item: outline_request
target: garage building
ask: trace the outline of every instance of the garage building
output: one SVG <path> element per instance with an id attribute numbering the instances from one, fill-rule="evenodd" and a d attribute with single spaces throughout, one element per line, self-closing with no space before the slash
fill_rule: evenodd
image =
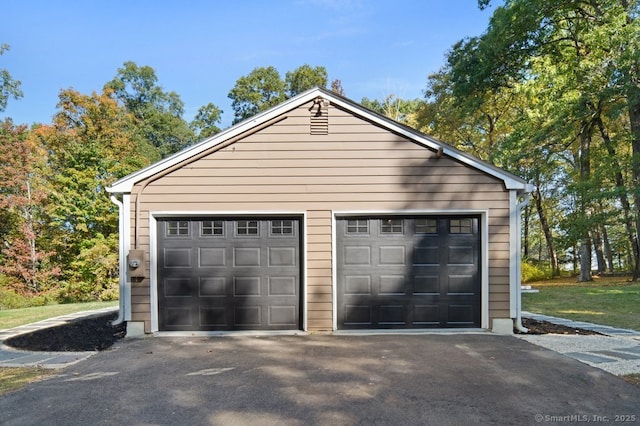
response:
<path id="1" fill-rule="evenodd" d="M 130 335 L 161 332 L 302 331 L 451 328 L 480 329 L 508 332 L 519 319 L 519 235 L 520 199 L 530 188 L 522 179 L 369 110 L 334 93 L 316 87 L 155 164 L 119 180 L 108 189 L 120 210 L 120 314 Z"/>

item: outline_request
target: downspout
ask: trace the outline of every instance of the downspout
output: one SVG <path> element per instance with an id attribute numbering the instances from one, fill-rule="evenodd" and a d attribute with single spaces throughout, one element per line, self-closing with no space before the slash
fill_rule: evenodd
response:
<path id="1" fill-rule="evenodd" d="M 119 309 L 118 316 L 112 323 L 112 325 L 119 325 L 124 321 L 125 315 L 125 296 L 126 274 L 126 256 L 124 244 L 124 210 L 123 203 L 112 194 L 109 199 L 118 206 L 119 216 L 119 296 Z"/>
<path id="2" fill-rule="evenodd" d="M 516 267 L 516 275 L 517 279 L 516 292 L 516 305 L 517 303 L 516 311 L 515 328 L 522 333 L 528 333 L 529 329 L 523 326 L 522 321 L 522 285 L 521 280 L 522 274 L 521 267 L 521 261 L 518 261 Z M 528 205 L 530 197 L 530 192 L 525 192 L 523 201 L 516 206 L 516 228 L 520 233 L 521 225 L 521 219 L 522 209 Z M 521 238 L 517 238 L 516 246 L 518 255 L 521 253 Z"/>

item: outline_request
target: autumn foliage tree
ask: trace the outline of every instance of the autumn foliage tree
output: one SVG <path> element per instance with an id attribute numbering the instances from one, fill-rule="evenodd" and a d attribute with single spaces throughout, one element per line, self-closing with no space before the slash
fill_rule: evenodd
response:
<path id="1" fill-rule="evenodd" d="M 118 275 L 117 252 L 118 211 L 104 189 L 119 178 L 143 167 L 160 158 L 158 151 L 139 131 L 132 113 L 120 106 L 109 88 L 100 94 L 85 95 L 68 88 L 60 93 L 57 113 L 52 126 L 42 127 L 37 133 L 50 152 L 47 179 L 51 187 L 51 203 L 48 209 L 51 227 L 50 231 L 52 248 L 59 264 L 69 266 L 64 270 L 63 299 L 76 300 L 113 297 Z"/>
<path id="2" fill-rule="evenodd" d="M 0 242 L 2 246 L 0 257 L 0 272 L 11 278 L 10 285 L 18 292 L 24 294 L 37 294 L 47 289 L 53 277 L 58 276 L 61 269 L 50 262 L 53 253 L 44 249 L 41 244 L 45 235 L 46 221 L 45 209 L 48 204 L 48 193 L 42 178 L 42 170 L 45 165 L 46 151 L 38 142 L 31 137 L 25 126 L 14 126 L 10 120 L 5 120 L 0 127 Z"/>

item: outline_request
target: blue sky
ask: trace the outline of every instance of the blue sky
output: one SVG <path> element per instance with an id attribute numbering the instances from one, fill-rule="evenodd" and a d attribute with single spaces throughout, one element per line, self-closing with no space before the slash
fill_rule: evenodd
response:
<path id="1" fill-rule="evenodd" d="M 0 67 L 8 70 L 14 78 L 22 82 L 23 99 L 11 101 L 0 117 L 11 117 L 15 123 L 51 122 L 60 90 L 71 87 L 83 93 L 99 92 L 107 81 L 111 80 L 125 61 L 153 67 L 164 90 L 178 92 L 185 105 L 185 119 L 190 120 L 200 106 L 213 102 L 224 110 L 222 128 L 231 124 L 233 113 L 227 95 L 237 79 L 259 66 L 275 66 L 284 78 L 285 73 L 303 64 L 326 66 L 330 80 L 340 79 L 347 97 L 358 102 L 364 97 L 380 99 L 391 93 L 404 98 L 421 97 L 429 74 L 443 66 L 445 52 L 457 41 L 465 37 L 479 35 L 485 30 L 494 8 L 479 11 L 476 0 L 232 0 L 227 1 L 67 0 L 31 1 L 9 1 L 3 4 L 0 43 L 10 44 L 11 50 L 0 56 Z"/>

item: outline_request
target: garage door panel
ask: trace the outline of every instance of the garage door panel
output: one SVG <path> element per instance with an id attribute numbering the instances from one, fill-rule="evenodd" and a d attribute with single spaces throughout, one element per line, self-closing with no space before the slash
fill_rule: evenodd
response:
<path id="1" fill-rule="evenodd" d="M 448 280 L 447 295 L 474 295 L 476 288 L 476 277 L 473 275 L 449 275 Z"/>
<path id="2" fill-rule="evenodd" d="M 401 304 L 384 304 L 379 306 L 379 324 L 387 326 L 402 326 L 407 324 L 405 320 L 407 315 L 406 311 L 407 307 Z"/>
<path id="3" fill-rule="evenodd" d="M 240 330 L 299 329 L 300 319 L 300 220 L 293 218 L 236 219 L 232 218 L 192 218 L 187 220 L 160 219 L 158 229 L 158 309 L 160 330 Z"/>
<path id="4" fill-rule="evenodd" d="M 262 324 L 262 306 L 236 306 L 234 310 L 234 328 L 254 328 L 259 327 L 264 324 Z"/>
<path id="5" fill-rule="evenodd" d="M 338 324 L 339 328 L 408 328 L 480 326 L 480 273 L 478 217 L 424 217 L 380 217 L 340 218 L 336 221 L 337 249 Z"/>
<path id="6" fill-rule="evenodd" d="M 345 325 L 358 326 L 370 326 L 372 323 L 371 305 L 360 305 L 346 304 L 344 307 L 344 321 Z"/>
<path id="7" fill-rule="evenodd" d="M 291 305 L 289 306 L 269 306 L 269 326 L 296 326 L 297 310 L 296 306 Z"/>
<path id="8" fill-rule="evenodd" d="M 193 293 L 191 282 L 191 278 L 187 277 L 182 278 L 178 277 L 179 278 L 166 278 L 165 280 L 164 293 L 165 297 L 169 298 L 182 297 L 191 297 Z"/>
<path id="9" fill-rule="evenodd" d="M 198 251 L 199 257 L 199 267 L 203 268 L 208 267 L 226 267 L 226 248 L 212 247 L 200 247 Z"/>
<path id="10" fill-rule="evenodd" d="M 406 249 L 405 246 L 385 246 L 387 245 L 379 247 L 379 261 L 381 265 L 398 265 L 403 266 L 406 264 L 405 253 Z"/>
<path id="11" fill-rule="evenodd" d="M 420 304 L 416 303 L 413 308 L 413 325 L 423 327 L 431 327 L 440 325 L 440 310 L 438 304 Z"/>
<path id="12" fill-rule="evenodd" d="M 371 266 L 371 247 L 353 246 L 344 246 L 344 261 L 345 265 L 360 265 Z"/>
<path id="13" fill-rule="evenodd" d="M 164 311 L 166 312 L 167 324 L 170 326 L 176 326 L 181 327 L 186 326 L 190 326 L 193 324 L 191 315 L 191 311 L 190 307 L 175 307 L 171 308 L 168 308 Z"/>
<path id="14" fill-rule="evenodd" d="M 268 277 L 269 283 L 268 291 L 270 296 L 297 296 L 297 290 L 298 286 L 297 281 L 295 276 L 285 277 L 272 276 Z"/>
<path id="15" fill-rule="evenodd" d="M 448 254 L 447 260 L 447 264 L 452 265 L 472 265 L 476 263 L 477 257 L 473 246 L 469 245 L 470 246 L 449 246 L 447 250 Z"/>
<path id="16" fill-rule="evenodd" d="M 225 277 L 199 277 L 199 297 L 227 297 L 227 281 Z"/>
<path id="17" fill-rule="evenodd" d="M 191 254 L 192 251 L 191 248 L 176 248 L 172 249 L 164 249 L 164 263 L 166 268 L 188 268 L 192 267 Z"/>
<path id="18" fill-rule="evenodd" d="M 348 275 L 345 278 L 345 295 L 372 295 L 372 290 L 371 277 L 367 275 L 363 276 L 359 275 L 354 276 Z"/>
<path id="19" fill-rule="evenodd" d="M 379 295 L 403 295 L 407 293 L 406 288 L 407 281 L 405 275 L 380 275 L 380 282 Z"/>
<path id="20" fill-rule="evenodd" d="M 475 323 L 474 319 L 475 317 L 475 307 L 471 304 L 451 304 L 448 306 L 447 325 L 452 326 L 473 326 Z"/>
<path id="21" fill-rule="evenodd" d="M 233 277 L 233 295 L 237 297 L 240 296 L 261 296 L 261 277 L 259 276 L 253 277 L 243 276 L 241 277 Z"/>
<path id="22" fill-rule="evenodd" d="M 268 265 L 271 267 L 285 266 L 289 266 L 293 267 L 296 266 L 296 253 L 297 251 L 295 247 L 268 247 L 268 260 L 269 258 Z"/>
<path id="23" fill-rule="evenodd" d="M 440 290 L 440 279 L 439 275 L 433 274 L 428 275 L 416 275 L 414 279 L 414 284 L 413 295 L 435 295 L 439 294 Z"/>
<path id="24" fill-rule="evenodd" d="M 418 246 L 414 248 L 413 265 L 436 265 L 436 266 L 440 264 L 440 248 L 437 246 Z"/>
<path id="25" fill-rule="evenodd" d="M 228 310 L 223 307 L 200 307 L 200 324 L 205 326 L 222 327 L 227 327 L 229 323 L 227 318 L 228 314 Z"/>
<path id="26" fill-rule="evenodd" d="M 255 266 L 260 266 L 260 259 L 261 249 L 258 247 L 254 247 L 244 248 L 234 247 L 233 251 L 234 255 L 234 261 L 233 265 L 236 267 Z"/>

